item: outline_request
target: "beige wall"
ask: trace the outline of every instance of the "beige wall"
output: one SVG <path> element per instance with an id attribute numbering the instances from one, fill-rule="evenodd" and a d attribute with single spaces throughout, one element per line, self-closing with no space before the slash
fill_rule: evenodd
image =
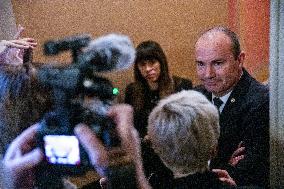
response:
<path id="1" fill-rule="evenodd" d="M 89 33 L 95 37 L 111 32 L 119 32 L 130 36 L 136 45 L 141 41 L 150 39 L 158 41 L 165 51 L 169 59 L 170 69 L 173 74 L 192 79 L 196 83 L 197 81 L 195 73 L 194 57 L 193 50 L 195 40 L 200 32 L 210 27 L 217 25 L 226 25 L 227 21 L 227 0 L 190 0 L 192 1 L 184 0 L 176 1 L 152 0 L 148 1 L 140 0 L 109 0 L 101 1 L 87 0 L 83 1 L 75 0 L 54 0 L 50 1 L 46 0 L 30 0 L 26 1 L 12 0 L 14 12 L 17 24 L 21 24 L 26 27 L 26 35 L 36 38 L 41 46 L 48 39 L 60 38 L 69 35 L 80 33 Z M 110 74 L 110 76 L 116 86 L 123 90 L 127 84 L 133 81 L 132 68 L 120 74 Z M 44 62 L 54 60 L 55 56 L 47 59 L 43 55 L 39 47 L 34 54 L 35 61 L 40 61 Z M 63 60 L 63 57 L 58 60 Z"/>

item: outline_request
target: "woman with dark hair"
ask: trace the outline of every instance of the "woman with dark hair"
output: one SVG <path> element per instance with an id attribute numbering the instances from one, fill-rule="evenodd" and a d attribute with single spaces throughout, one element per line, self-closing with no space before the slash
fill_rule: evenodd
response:
<path id="1" fill-rule="evenodd" d="M 187 90 L 192 88 L 192 82 L 189 80 L 175 76 L 171 77 L 168 70 L 168 64 L 166 56 L 160 45 L 157 42 L 148 40 L 150 41 L 145 41 L 139 44 L 136 49 L 136 57 L 134 67 L 134 72 L 135 82 L 128 85 L 126 89 L 125 98 L 125 102 L 133 106 L 135 113 L 135 126 L 139 133 L 142 138 L 146 135 L 147 131 L 147 124 L 148 116 L 151 111 L 157 104 L 159 100 L 176 92 L 183 90 Z"/>
<path id="2" fill-rule="evenodd" d="M 134 125 L 142 139 L 142 152 L 143 164 L 146 176 L 148 176 L 150 182 L 153 188 L 163 188 L 167 187 L 163 185 L 172 175 L 171 171 L 165 167 L 158 156 L 154 152 L 149 143 L 147 143 L 147 126 L 148 117 L 153 108 L 156 106 L 159 100 L 172 94 L 184 90 L 192 89 L 192 82 L 189 80 L 175 76 L 170 76 L 168 68 L 168 64 L 166 56 L 160 45 L 157 42 L 149 40 L 150 41 L 145 41 L 139 44 L 136 49 L 136 57 L 134 67 L 134 73 L 135 81 L 127 86 L 125 96 L 125 102 L 133 106 L 134 110 Z"/>

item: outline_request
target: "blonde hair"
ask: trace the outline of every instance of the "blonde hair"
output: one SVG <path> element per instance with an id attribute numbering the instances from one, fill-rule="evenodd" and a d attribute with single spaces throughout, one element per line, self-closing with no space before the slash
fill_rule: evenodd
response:
<path id="1" fill-rule="evenodd" d="M 173 171 L 174 175 L 179 174 L 187 174 L 199 172 L 202 172 L 208 169 L 208 162 L 211 158 L 212 153 L 217 146 L 219 134 L 219 115 L 217 110 L 213 104 L 204 96 L 199 92 L 188 90 L 189 91 L 184 91 L 171 95 L 164 99 L 154 108 L 149 117 L 148 124 L 148 134 L 154 150 L 160 157 L 166 166 Z"/>

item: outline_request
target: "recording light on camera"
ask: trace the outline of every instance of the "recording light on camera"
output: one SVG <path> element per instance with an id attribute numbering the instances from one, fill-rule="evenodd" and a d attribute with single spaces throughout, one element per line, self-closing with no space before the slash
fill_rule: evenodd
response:
<path id="1" fill-rule="evenodd" d="M 117 88 L 113 88 L 112 92 L 114 96 L 115 94 L 117 96 L 119 93 L 119 89 Z"/>

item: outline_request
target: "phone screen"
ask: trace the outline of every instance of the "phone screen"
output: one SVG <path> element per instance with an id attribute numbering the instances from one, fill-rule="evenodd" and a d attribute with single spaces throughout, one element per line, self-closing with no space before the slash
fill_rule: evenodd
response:
<path id="1" fill-rule="evenodd" d="M 73 165 L 79 165 L 81 161 L 80 160 L 80 155 L 79 142 L 76 136 L 64 135 L 47 135 L 43 137 L 44 143 L 44 148 L 46 159 L 50 164 Z"/>

